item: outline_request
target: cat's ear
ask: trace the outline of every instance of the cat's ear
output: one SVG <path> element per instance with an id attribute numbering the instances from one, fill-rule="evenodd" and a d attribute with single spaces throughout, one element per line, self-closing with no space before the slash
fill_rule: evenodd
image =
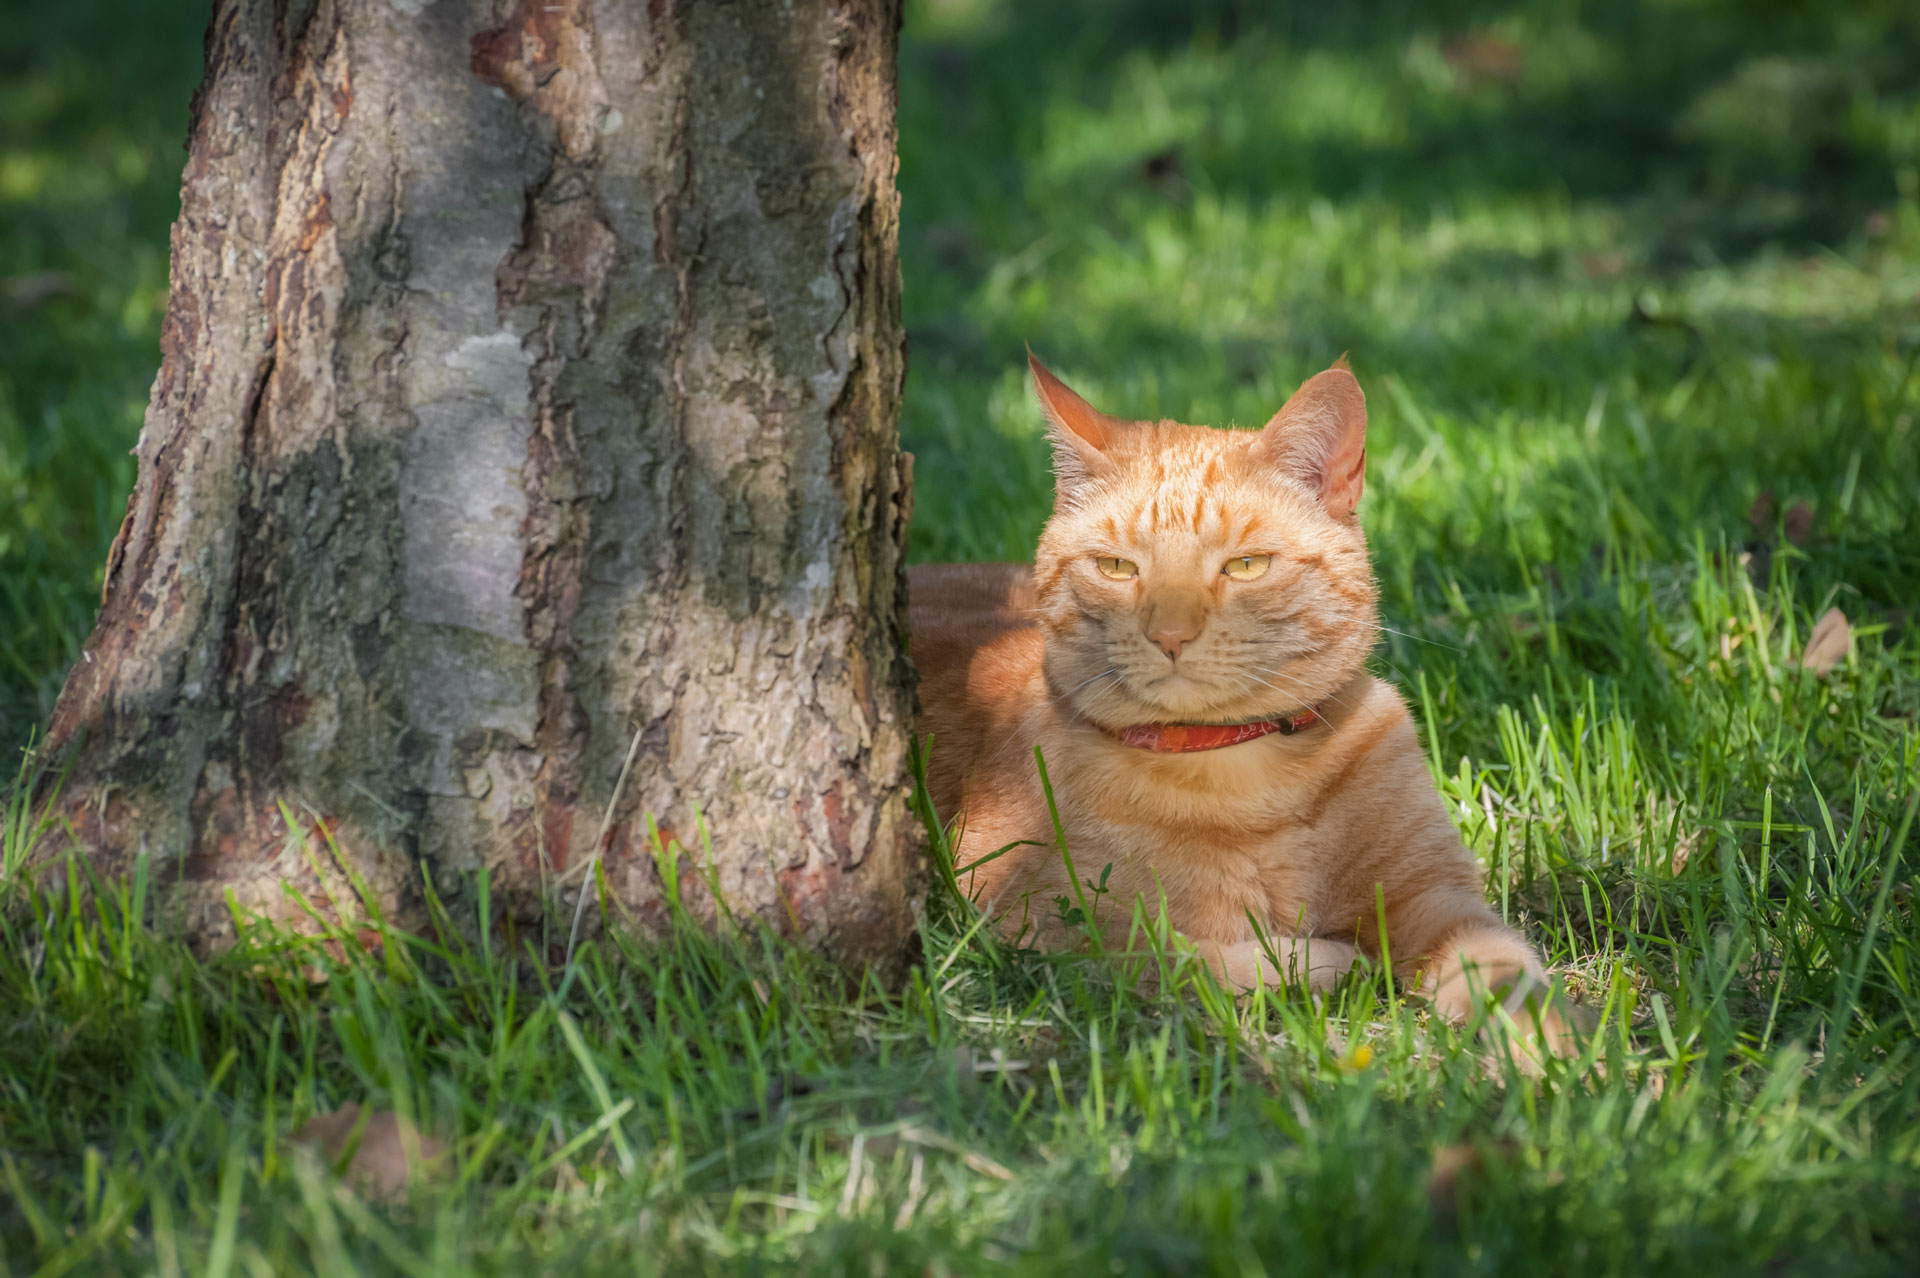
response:
<path id="1" fill-rule="evenodd" d="M 1070 501 L 1087 483 L 1111 471 L 1113 464 L 1106 451 L 1115 440 L 1122 423 L 1098 411 L 1045 367 L 1028 349 L 1029 363 L 1035 393 L 1047 421 L 1054 454 L 1058 496 Z"/>
<path id="2" fill-rule="evenodd" d="M 1318 494 L 1329 514 L 1340 519 L 1350 518 L 1360 499 L 1364 487 L 1366 411 L 1364 394 L 1343 355 L 1333 366 L 1306 381 L 1269 422 L 1254 445 L 1256 455 L 1265 458 Z"/>

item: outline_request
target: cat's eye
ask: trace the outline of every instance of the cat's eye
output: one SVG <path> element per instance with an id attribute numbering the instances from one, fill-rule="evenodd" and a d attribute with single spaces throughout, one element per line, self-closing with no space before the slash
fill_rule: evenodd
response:
<path id="1" fill-rule="evenodd" d="M 1232 580 L 1241 581 L 1253 581 L 1264 575 L 1269 566 L 1271 556 L 1264 554 L 1237 556 L 1226 561 L 1221 572 Z"/>
<path id="2" fill-rule="evenodd" d="M 1138 575 L 1138 567 L 1130 561 L 1114 557 L 1100 557 L 1095 561 L 1102 574 L 1110 579 L 1121 580 L 1132 579 Z"/>

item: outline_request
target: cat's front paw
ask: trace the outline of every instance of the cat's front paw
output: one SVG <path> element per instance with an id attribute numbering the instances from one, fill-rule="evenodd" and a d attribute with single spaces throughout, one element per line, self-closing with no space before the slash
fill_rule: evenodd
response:
<path id="1" fill-rule="evenodd" d="M 1433 1012 L 1462 1027 L 1477 1021 L 1483 1035 L 1499 1037 L 1498 1026 L 1506 1030 L 1505 1038 L 1515 1049 L 1515 1061 L 1530 1073 L 1538 1073 L 1544 1054 L 1567 1058 L 1578 1057 L 1600 1022 L 1595 1011 L 1573 1001 L 1560 984 L 1545 972 L 1516 963 L 1504 968 L 1459 967 L 1429 993 Z"/>

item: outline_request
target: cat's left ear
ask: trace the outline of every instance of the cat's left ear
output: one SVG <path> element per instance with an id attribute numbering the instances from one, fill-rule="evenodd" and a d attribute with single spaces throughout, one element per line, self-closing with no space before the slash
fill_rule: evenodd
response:
<path id="1" fill-rule="evenodd" d="M 1364 488 L 1366 411 L 1364 395 L 1343 354 L 1337 364 L 1307 380 L 1270 421 L 1254 444 L 1255 454 L 1270 461 L 1319 496 L 1329 514 L 1343 520 L 1352 516 Z"/>

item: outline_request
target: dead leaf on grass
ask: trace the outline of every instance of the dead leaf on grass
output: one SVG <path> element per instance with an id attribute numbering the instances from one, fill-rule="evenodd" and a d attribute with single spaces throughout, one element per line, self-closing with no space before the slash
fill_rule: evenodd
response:
<path id="1" fill-rule="evenodd" d="M 1587 278 L 1594 280 L 1610 279 L 1619 275 L 1625 270 L 1628 264 L 1626 253 L 1616 250 L 1614 251 L 1583 254 L 1580 258 L 1580 265 Z"/>
<path id="2" fill-rule="evenodd" d="M 1850 648 L 1851 634 L 1848 618 L 1836 607 L 1828 610 L 1817 622 L 1800 657 L 1799 664 L 1817 675 L 1824 675 L 1845 658 Z"/>
<path id="3" fill-rule="evenodd" d="M 1811 505 L 1803 500 L 1793 504 L 1787 511 L 1783 521 L 1783 531 L 1788 541 L 1795 545 L 1804 545 L 1809 537 L 1813 526 L 1814 514 Z"/>
<path id="4" fill-rule="evenodd" d="M 1522 79 L 1526 60 L 1524 48 L 1512 41 L 1486 33 L 1466 33 L 1449 38 L 1442 45 L 1442 56 L 1455 72 L 1472 81 L 1491 81 L 1513 84 Z"/>
<path id="5" fill-rule="evenodd" d="M 407 1186 L 410 1171 L 416 1167 L 429 1176 L 444 1169 L 445 1142 L 424 1134 L 391 1111 L 373 1111 L 362 1121 L 361 1106 L 350 1101 L 336 1110 L 314 1116 L 293 1135 L 293 1142 L 311 1147 L 330 1164 L 337 1165 L 351 1146 L 353 1152 L 342 1170 L 342 1177 L 367 1193 L 385 1197 L 398 1196 Z"/>

